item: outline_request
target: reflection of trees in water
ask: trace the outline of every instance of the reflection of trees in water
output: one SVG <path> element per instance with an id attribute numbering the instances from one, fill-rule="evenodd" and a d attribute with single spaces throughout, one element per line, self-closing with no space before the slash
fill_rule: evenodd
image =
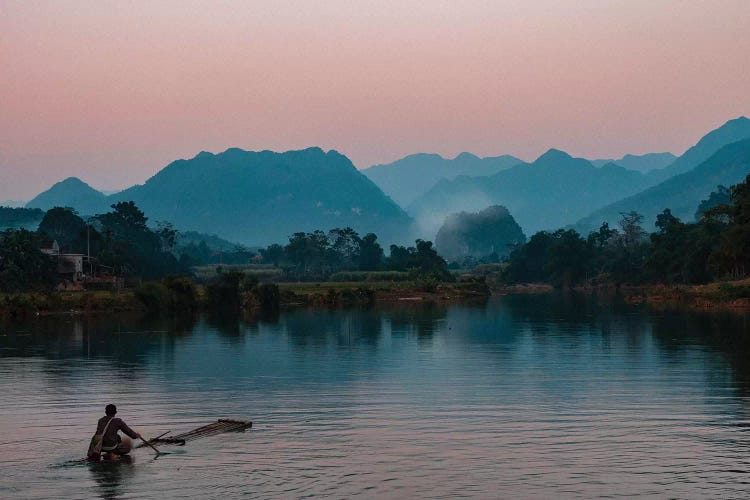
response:
<path id="1" fill-rule="evenodd" d="M 56 377 L 64 377 L 81 369 L 79 359 L 100 360 L 106 361 L 113 369 L 121 370 L 125 376 L 133 371 L 133 367 L 144 365 L 149 355 L 159 353 L 161 361 L 169 362 L 173 357 L 176 342 L 181 338 L 192 334 L 197 318 L 194 314 L 164 318 L 123 314 L 118 315 L 60 316 L 41 317 L 21 323 L 3 323 L 2 328 L 7 334 L 0 356 L 34 356 L 56 361 L 51 367 Z"/>
<path id="2" fill-rule="evenodd" d="M 747 313 L 732 311 L 667 310 L 653 313 L 650 318 L 654 337 L 664 351 L 676 355 L 684 354 L 691 346 L 699 345 L 721 354 L 723 359 L 727 361 L 737 386 L 744 396 L 750 395 L 750 319 Z M 721 367 L 708 367 L 709 375 L 712 368 L 718 371 Z"/>
<path id="3" fill-rule="evenodd" d="M 396 337 L 415 335 L 420 345 L 429 345 L 434 335 L 439 329 L 441 324 L 446 320 L 448 313 L 448 306 L 440 303 L 429 303 L 408 304 L 398 305 L 382 311 L 383 316 L 390 322 L 391 330 L 391 334 Z"/>
<path id="4" fill-rule="evenodd" d="M 613 295 L 601 295 L 577 293 L 570 292 L 528 295 L 514 295 L 502 297 L 500 302 L 508 311 L 517 327 L 527 330 L 540 342 L 544 342 L 546 337 L 566 340 L 574 344 L 584 342 L 592 335 L 599 336 L 608 347 L 614 331 L 631 348 L 626 352 L 635 353 L 648 336 L 648 316 L 642 312 L 633 309 Z"/>
<path id="5" fill-rule="evenodd" d="M 205 324 L 210 328 L 216 330 L 219 335 L 238 343 L 241 339 L 241 333 L 240 322 L 241 316 L 239 312 L 231 311 L 221 311 L 209 310 L 204 314 Z"/>
<path id="6" fill-rule="evenodd" d="M 100 497 L 107 500 L 119 498 L 122 495 L 121 486 L 126 483 L 132 480 L 135 474 L 135 467 L 132 462 L 132 458 L 128 456 L 124 456 L 118 463 L 92 463 L 88 464 L 90 470 L 93 478 L 98 488 L 98 492 Z"/>
<path id="7" fill-rule="evenodd" d="M 281 317 L 280 324 L 282 330 L 289 338 L 292 345 L 298 348 L 313 347 L 319 347 L 329 345 L 345 346 L 358 345 L 375 346 L 382 333 L 381 314 L 371 309 L 315 310 L 306 309 L 289 312 Z"/>

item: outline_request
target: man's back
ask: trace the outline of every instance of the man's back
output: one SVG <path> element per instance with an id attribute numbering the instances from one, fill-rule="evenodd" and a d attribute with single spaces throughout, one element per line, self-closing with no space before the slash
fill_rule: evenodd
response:
<path id="1" fill-rule="evenodd" d="M 102 447 L 106 449 L 116 446 L 118 442 L 117 432 L 121 431 L 133 439 L 136 439 L 138 435 L 118 417 L 106 415 L 98 420 L 96 434 L 103 434 Z M 104 431 L 106 427 L 106 433 Z"/>

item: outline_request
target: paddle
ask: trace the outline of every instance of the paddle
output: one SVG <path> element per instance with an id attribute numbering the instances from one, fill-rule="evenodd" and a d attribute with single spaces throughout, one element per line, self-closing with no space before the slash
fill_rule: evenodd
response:
<path id="1" fill-rule="evenodd" d="M 165 454 L 159 451 L 161 450 L 159 450 L 148 441 L 147 441 L 141 437 L 142 442 L 154 450 L 157 454 L 157 455 L 161 454 Z"/>

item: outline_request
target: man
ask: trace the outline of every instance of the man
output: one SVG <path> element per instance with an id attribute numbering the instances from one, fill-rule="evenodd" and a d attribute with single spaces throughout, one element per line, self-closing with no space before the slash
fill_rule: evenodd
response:
<path id="1" fill-rule="evenodd" d="M 123 421 L 115 416 L 117 412 L 117 407 L 113 404 L 108 404 L 105 408 L 105 416 L 99 419 L 96 431 L 96 435 L 101 435 L 102 439 L 101 452 L 105 453 L 104 460 L 118 460 L 122 455 L 126 455 L 132 448 L 132 443 L 131 439 L 142 439 L 141 435 L 133 430 Z M 117 432 L 121 431 L 129 437 L 121 437 Z M 100 458 L 96 455 L 95 459 Z"/>

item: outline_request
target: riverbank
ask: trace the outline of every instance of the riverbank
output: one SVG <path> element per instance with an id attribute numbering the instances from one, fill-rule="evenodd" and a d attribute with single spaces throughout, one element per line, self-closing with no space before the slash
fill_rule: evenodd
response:
<path id="1" fill-rule="evenodd" d="M 729 309 L 750 310 L 750 279 L 713 283 L 703 285 L 654 285 L 646 287 L 622 287 L 621 292 L 625 301 L 632 304 L 649 304 L 653 305 L 666 304 L 678 304 L 703 309 Z"/>
<path id="2" fill-rule="evenodd" d="M 461 302 L 486 299 L 491 293 L 483 283 L 452 283 L 405 281 L 401 282 L 362 282 L 278 283 L 278 306 L 282 308 L 303 307 L 328 307 L 366 305 L 380 303 L 419 302 Z M 59 291 L 40 293 L 0 294 L 0 316 L 19 316 L 23 317 L 62 314 L 102 314 L 126 312 L 146 313 L 151 309 L 139 297 L 138 288 L 129 288 L 118 291 Z M 242 309 L 251 310 L 259 306 L 251 291 L 241 295 Z M 208 308 L 206 289 L 201 285 L 196 285 L 197 301 L 200 308 Z"/>
<path id="3" fill-rule="evenodd" d="M 654 305 L 678 305 L 704 309 L 727 309 L 750 310 L 750 279 L 712 283 L 703 285 L 622 285 L 618 287 L 612 283 L 600 283 L 595 286 L 587 285 L 574 287 L 571 291 L 579 293 L 617 296 L 621 297 L 624 302 L 635 305 L 645 304 Z M 540 283 L 528 283 L 493 287 L 493 294 L 498 295 L 531 294 L 542 294 L 555 292 L 555 288 L 548 284 Z"/>

